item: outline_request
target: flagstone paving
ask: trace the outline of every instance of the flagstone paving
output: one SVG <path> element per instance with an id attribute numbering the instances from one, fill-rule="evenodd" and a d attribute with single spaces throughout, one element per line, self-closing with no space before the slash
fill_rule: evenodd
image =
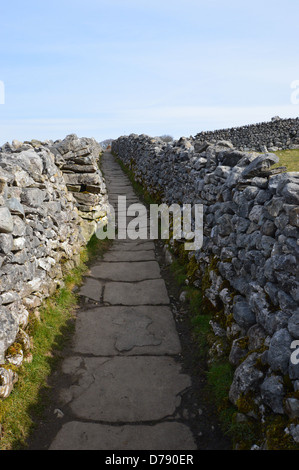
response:
<path id="1" fill-rule="evenodd" d="M 169 296 L 155 254 L 155 244 L 150 240 L 114 240 L 112 246 L 102 259 L 95 262 L 87 274 L 79 293 L 84 301 L 76 317 L 76 329 L 71 349 L 63 362 L 62 373 L 67 384 L 60 391 L 57 401 L 57 407 L 63 415 L 60 428 L 49 446 L 49 450 L 113 450 L 193 450 L 197 448 L 192 430 L 180 420 L 179 408 L 184 394 L 191 386 L 191 378 L 183 372 L 178 357 L 181 351 L 181 346 L 170 305 Z M 103 169 L 107 184 L 110 203 L 117 207 L 117 195 L 127 195 L 129 204 L 139 202 L 128 179 L 110 154 L 106 153 L 103 158 Z"/>
<path id="2" fill-rule="evenodd" d="M 99 264 L 92 267 L 89 274 L 90 277 L 98 279 L 104 279 L 112 281 L 134 282 L 143 281 L 150 279 L 157 279 L 161 278 L 159 264 L 155 261 L 123 262 L 122 261 L 113 263 L 109 262 L 103 262 Z"/>

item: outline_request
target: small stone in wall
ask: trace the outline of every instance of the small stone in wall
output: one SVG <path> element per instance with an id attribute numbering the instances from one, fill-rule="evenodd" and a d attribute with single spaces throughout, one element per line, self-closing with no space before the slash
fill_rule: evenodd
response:
<path id="1" fill-rule="evenodd" d="M 13 230 L 13 220 L 10 212 L 8 208 L 6 207 L 0 207 L 0 233 L 11 233 Z"/>
<path id="2" fill-rule="evenodd" d="M 290 358 L 290 347 L 292 339 L 287 329 L 284 328 L 279 330 L 275 333 L 271 339 L 269 347 L 268 356 L 268 360 L 269 364 L 274 371 L 279 371 L 287 375 Z"/>
<path id="3" fill-rule="evenodd" d="M 17 374 L 11 370 L 10 369 L 0 368 L 0 398 L 4 398 L 3 399 L 7 398 L 10 394 L 12 390 L 15 383 L 17 382 L 18 378 Z"/>
<path id="4" fill-rule="evenodd" d="M 255 391 L 258 387 L 260 383 L 263 378 L 263 373 L 256 366 L 257 360 L 259 359 L 259 355 L 257 353 L 253 353 L 247 357 L 235 371 L 234 377 L 229 393 L 229 397 L 232 403 L 236 404 L 241 395 L 246 395 L 250 391 Z"/>
<path id="5" fill-rule="evenodd" d="M 271 408 L 274 413 L 284 414 L 283 404 L 283 400 L 285 392 L 283 382 L 281 377 L 273 375 L 274 376 L 267 377 L 261 386 L 261 395 L 265 403 Z"/>
<path id="6" fill-rule="evenodd" d="M 294 419 L 299 418 L 299 400 L 295 398 L 287 398 L 285 402 L 285 406 L 286 412 L 288 415 L 290 419 Z"/>
<path id="7" fill-rule="evenodd" d="M 241 296 L 237 296 L 234 298 L 233 313 L 234 318 L 239 325 L 244 328 L 247 329 L 256 323 L 256 318 L 254 313 L 253 313 L 245 299 Z"/>
<path id="8" fill-rule="evenodd" d="M 285 433 L 288 434 L 290 434 L 296 443 L 299 443 L 299 425 L 292 424 L 287 428 L 285 429 Z"/>

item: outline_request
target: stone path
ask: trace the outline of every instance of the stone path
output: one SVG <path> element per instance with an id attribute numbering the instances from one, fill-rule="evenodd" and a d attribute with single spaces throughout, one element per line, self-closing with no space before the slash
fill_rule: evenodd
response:
<path id="1" fill-rule="evenodd" d="M 176 359 L 182 350 L 170 306 L 169 296 L 156 259 L 154 242 L 149 241 L 115 240 L 111 249 L 90 270 L 80 291 L 85 301 L 85 306 L 78 311 L 75 336 L 70 352 L 64 360 L 62 370 L 68 384 L 62 389 L 56 405 L 64 414 L 60 427 L 50 446 L 49 450 L 193 450 L 197 449 L 191 429 L 183 422 L 179 410 L 183 396 L 191 386 L 191 378 L 182 372 L 180 362 Z M 126 195 L 128 204 L 139 202 L 128 179 L 110 154 L 106 152 L 103 158 L 103 169 L 107 184 L 110 203 L 116 204 L 118 195 Z"/>

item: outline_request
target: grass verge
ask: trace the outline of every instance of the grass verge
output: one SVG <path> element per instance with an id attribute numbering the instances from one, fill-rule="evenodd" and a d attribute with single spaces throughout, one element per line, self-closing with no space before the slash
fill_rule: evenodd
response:
<path id="1" fill-rule="evenodd" d="M 57 290 L 54 295 L 45 300 L 39 310 L 41 318 L 31 315 L 27 331 L 33 341 L 32 354 L 32 361 L 23 363 L 21 367 L 17 369 L 18 380 L 10 396 L 4 400 L 0 400 L 0 425 L 2 432 L 0 443 L 0 450 L 15 450 L 25 448 L 27 440 L 34 430 L 34 422 L 33 417 L 41 417 L 48 403 L 47 400 L 48 378 L 57 367 L 62 357 L 62 350 L 73 335 L 75 324 L 75 313 L 78 303 L 78 298 L 73 288 L 82 284 L 84 273 L 88 270 L 88 265 L 95 256 L 102 256 L 112 244 L 111 240 L 98 240 L 94 235 L 87 246 L 81 251 L 80 262 L 74 269 L 67 273 L 64 279 L 64 287 Z M 44 393 L 40 394 L 42 389 Z"/>
<path id="2" fill-rule="evenodd" d="M 209 352 L 211 347 L 215 341 L 215 337 L 211 327 L 210 322 L 214 317 L 215 313 L 203 301 L 203 295 L 201 289 L 186 285 L 186 280 L 188 280 L 194 271 L 194 262 L 192 259 L 188 262 L 185 257 L 181 258 L 180 257 L 175 259 L 170 267 L 173 277 L 179 292 L 185 291 L 186 295 L 186 303 L 188 310 L 188 318 L 190 322 L 192 336 L 195 347 L 194 354 L 196 358 L 196 367 L 200 367 L 203 371 L 205 376 L 206 382 L 201 391 L 207 401 L 212 404 L 216 411 L 221 429 L 224 435 L 228 437 L 233 449 L 236 443 L 239 448 L 250 449 L 252 444 L 256 442 L 257 436 L 254 425 L 251 421 L 242 422 L 238 421 L 238 409 L 229 401 L 229 391 L 233 380 L 234 370 L 228 360 L 223 357 L 209 361 Z"/>
<path id="3" fill-rule="evenodd" d="M 279 158 L 280 159 L 279 163 L 273 166 L 273 168 L 284 166 L 287 168 L 286 172 L 294 172 L 299 171 L 299 149 L 295 149 L 293 150 L 283 150 L 275 152 L 275 153 Z"/>

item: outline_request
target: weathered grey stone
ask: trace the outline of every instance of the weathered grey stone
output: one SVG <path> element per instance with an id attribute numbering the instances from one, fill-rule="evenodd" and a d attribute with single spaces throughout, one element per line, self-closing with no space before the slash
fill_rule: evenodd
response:
<path id="1" fill-rule="evenodd" d="M 64 173 L 64 177 L 67 185 L 99 185 L 101 182 L 101 176 L 99 172 L 95 173 L 83 173 L 85 174 L 77 173 Z"/>
<path id="2" fill-rule="evenodd" d="M 274 413 L 284 414 L 283 401 L 285 391 L 282 379 L 281 377 L 273 375 L 274 376 L 267 377 L 261 385 L 260 390 L 261 388 L 261 395 L 266 405 L 268 405 Z"/>
<path id="3" fill-rule="evenodd" d="M 252 353 L 239 365 L 235 372 L 234 377 L 229 393 L 229 398 L 235 405 L 242 394 L 246 394 L 250 391 L 256 391 L 262 380 L 263 374 L 260 370 L 256 368 L 256 363 L 259 357 L 258 353 Z"/>
<path id="4" fill-rule="evenodd" d="M 26 245 L 26 238 L 24 237 L 17 237 L 13 239 L 13 243 L 11 251 L 13 252 L 20 251 L 24 249 Z"/>
<path id="5" fill-rule="evenodd" d="M 2 305 L 7 305 L 17 301 L 20 300 L 20 297 L 18 293 L 16 292 L 5 292 L 0 295 L 0 300 Z"/>
<path id="6" fill-rule="evenodd" d="M 278 158 L 275 154 L 269 153 L 268 154 L 260 155 L 249 164 L 242 173 L 242 178 L 249 178 L 257 176 L 263 171 L 268 170 L 270 167 L 272 165 L 279 162 L 279 156 Z"/>
<path id="7" fill-rule="evenodd" d="M 92 165 L 84 165 L 73 163 L 67 163 L 63 165 L 62 166 L 61 168 L 63 172 L 70 171 L 76 173 L 81 173 L 79 174 L 86 173 L 95 173 L 97 170 L 95 166 L 91 164 Z"/>
<path id="8" fill-rule="evenodd" d="M 98 194 L 88 193 L 76 193 L 75 191 L 74 196 L 78 203 L 79 204 L 94 206 L 98 205 L 100 202 L 101 198 Z"/>
<path id="9" fill-rule="evenodd" d="M 282 212 L 275 218 L 274 223 L 276 227 L 282 230 L 284 230 L 285 226 L 288 224 L 289 220 L 289 215 L 284 212 Z"/>
<path id="10" fill-rule="evenodd" d="M 299 339 L 299 312 L 298 308 L 289 319 L 288 322 L 288 330 L 289 332 L 294 338 Z"/>
<path id="11" fill-rule="evenodd" d="M 268 178 L 258 177 L 254 177 L 251 182 L 252 185 L 262 189 L 266 189 L 268 186 Z"/>
<path id="12" fill-rule="evenodd" d="M 244 340 L 244 336 L 233 341 L 229 356 L 229 362 L 235 367 L 239 365 L 241 360 L 242 359 L 247 355 L 248 351 L 249 350 L 241 345 L 242 340 Z"/>
<path id="13" fill-rule="evenodd" d="M 14 215 L 13 217 L 12 215 L 13 223 L 13 230 L 12 235 L 16 237 L 20 237 L 25 236 L 26 232 L 26 225 L 24 221 L 18 216 Z"/>
<path id="14" fill-rule="evenodd" d="M 46 192 L 41 190 L 37 188 L 24 188 L 22 192 L 22 202 L 27 205 L 34 208 L 40 208 L 46 198 Z"/>
<path id="15" fill-rule="evenodd" d="M 259 224 L 261 224 L 262 219 L 264 212 L 264 207 L 261 205 L 254 205 L 252 209 L 248 216 L 250 221 Z"/>
<path id="16" fill-rule="evenodd" d="M 0 252 L 6 254 L 7 254 L 12 251 L 13 243 L 13 238 L 11 234 L 5 234 L 1 233 L 0 236 Z"/>
<path id="17" fill-rule="evenodd" d="M 254 313 L 250 308 L 248 303 L 247 302 L 243 297 L 239 296 L 235 296 L 234 298 L 233 311 L 233 315 L 235 320 L 241 327 L 246 329 L 247 330 L 248 328 L 256 323 L 256 317 Z"/>
<path id="18" fill-rule="evenodd" d="M 288 368 L 290 360 L 291 352 L 291 345 L 292 339 L 287 329 L 284 328 L 279 330 L 275 333 L 271 339 L 269 347 L 268 356 L 268 360 L 269 364 L 274 371 L 279 371 L 285 374 L 288 372 Z"/>
<path id="19" fill-rule="evenodd" d="M 261 228 L 261 232 L 265 235 L 272 237 L 275 235 L 276 229 L 277 229 L 275 223 L 269 220 L 265 220 Z"/>
<path id="20" fill-rule="evenodd" d="M 11 214 L 15 214 L 23 218 L 25 217 L 25 215 L 23 207 L 19 200 L 13 197 L 12 197 L 8 199 L 7 198 L 6 204 L 9 209 L 11 213 Z"/>
<path id="21" fill-rule="evenodd" d="M 221 152 L 218 156 L 218 160 L 221 161 L 222 165 L 226 166 L 233 167 L 238 164 L 238 162 L 242 159 L 244 155 L 243 152 L 241 152 L 237 150 L 231 150 L 233 151 L 229 151 Z"/>
<path id="22" fill-rule="evenodd" d="M 290 273 L 294 272 L 296 269 L 297 264 L 296 257 L 292 254 L 289 254 L 285 255 L 277 255 L 272 257 L 273 261 L 273 265 L 274 269 L 278 271 L 282 271 Z"/>
<path id="23" fill-rule="evenodd" d="M 255 202 L 258 204 L 263 204 L 267 201 L 269 201 L 272 197 L 272 193 L 268 190 L 266 190 L 260 189 L 257 194 L 256 199 L 255 197 Z"/>
<path id="24" fill-rule="evenodd" d="M 261 238 L 261 242 L 260 245 L 257 245 L 257 248 L 262 249 L 262 254 L 263 252 L 264 256 L 269 257 L 271 254 L 273 247 L 275 243 L 275 239 L 272 237 L 267 235 L 263 235 Z"/>
<path id="25" fill-rule="evenodd" d="M 247 333 L 248 337 L 248 349 L 251 350 L 256 350 L 261 348 L 265 344 L 265 340 L 267 335 L 264 329 L 258 324 L 256 324 L 249 328 L 249 329 Z"/>
<path id="26" fill-rule="evenodd" d="M 275 312 L 272 312 L 268 310 L 262 310 L 261 314 L 257 316 L 259 317 L 258 318 L 263 325 L 266 331 L 271 335 L 272 335 L 279 330 L 280 330 L 287 327 L 288 322 L 289 318 L 289 314 L 286 312 L 279 310 Z"/>
<path id="27" fill-rule="evenodd" d="M 293 424 L 291 424 L 286 430 L 292 437 L 296 443 L 299 443 L 299 425 Z"/>
<path id="28" fill-rule="evenodd" d="M 281 290 L 278 290 L 277 295 L 280 308 L 285 311 L 291 314 L 292 313 L 296 310 L 297 304 L 292 297 L 285 292 Z"/>
<path id="29" fill-rule="evenodd" d="M 297 184 L 290 182 L 285 185 L 282 191 L 282 195 L 284 196 L 288 203 L 293 204 L 298 204 L 299 202 L 299 184 Z"/>
<path id="30" fill-rule="evenodd" d="M 0 306 L 0 364 L 4 364 L 5 351 L 14 341 L 16 337 L 18 330 L 18 323 L 16 319 L 6 307 Z"/>
<path id="31" fill-rule="evenodd" d="M 230 188 L 232 188 L 236 186 L 238 182 L 241 177 L 243 170 L 243 168 L 241 167 L 235 166 L 232 170 L 230 174 L 226 180 L 225 185 Z"/>
<path id="32" fill-rule="evenodd" d="M 299 227 L 299 209 L 298 207 L 294 207 L 290 212 L 289 214 L 289 218 L 290 224 L 294 226 Z"/>
<path id="33" fill-rule="evenodd" d="M 1 368 L 0 369 L 0 398 L 4 399 L 8 397 L 10 394 L 12 390 L 14 385 L 17 381 L 18 377 L 17 373 L 9 369 Z"/>
<path id="34" fill-rule="evenodd" d="M 6 207 L 0 207 L 0 233 L 11 233 L 13 230 L 13 222 L 11 214 L 8 208 Z"/>
<path id="35" fill-rule="evenodd" d="M 294 419 L 299 418 L 299 400 L 295 398 L 287 398 L 285 402 L 285 409 L 290 419 Z"/>
<path id="36" fill-rule="evenodd" d="M 243 192 L 244 197 L 248 200 L 253 200 L 254 198 L 257 203 L 258 203 L 257 198 L 258 194 L 261 192 L 257 187 L 251 186 L 247 186 L 245 190 Z"/>
<path id="37" fill-rule="evenodd" d="M 270 201 L 265 203 L 265 208 L 266 208 L 268 213 L 273 217 L 277 217 L 283 208 L 283 202 L 282 198 L 276 197 L 274 196 Z"/>

